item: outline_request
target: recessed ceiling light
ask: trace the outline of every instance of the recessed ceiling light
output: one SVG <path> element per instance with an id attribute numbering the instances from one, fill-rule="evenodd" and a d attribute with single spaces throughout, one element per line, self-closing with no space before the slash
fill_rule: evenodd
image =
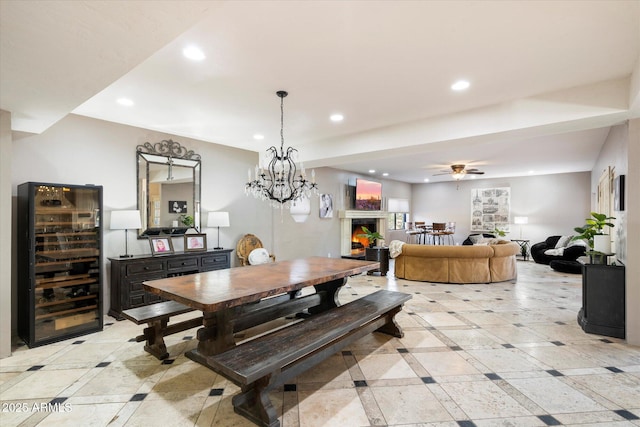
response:
<path id="1" fill-rule="evenodd" d="M 197 61 L 200 61 L 206 58 L 206 57 L 202 51 L 197 47 L 193 46 L 189 46 L 183 49 L 183 54 L 186 58 Z"/>
<path id="2" fill-rule="evenodd" d="M 334 122 L 340 122 L 344 120 L 344 116 L 341 114 L 333 114 L 330 116 L 330 120 Z"/>
<path id="3" fill-rule="evenodd" d="M 370 173 L 374 173 L 377 172 L 373 169 L 370 169 L 369 172 Z"/>
<path id="4" fill-rule="evenodd" d="M 118 100 L 117 98 L 117 103 L 124 106 L 133 106 L 134 104 L 134 103 L 131 99 L 125 98 L 119 98 Z"/>
<path id="5" fill-rule="evenodd" d="M 430 181 L 429 178 L 425 178 L 424 181 L 425 182 L 429 182 Z"/>
<path id="6" fill-rule="evenodd" d="M 386 172 L 381 175 L 385 176 L 389 176 L 389 173 L 386 173 Z"/>
<path id="7" fill-rule="evenodd" d="M 471 179 L 476 179 L 476 176 L 475 175 L 471 175 Z"/>
<path id="8" fill-rule="evenodd" d="M 254 134 L 253 137 L 255 140 L 262 140 L 264 139 L 264 135 L 260 134 Z"/>
<path id="9" fill-rule="evenodd" d="M 528 174 L 529 172 L 529 176 L 530 175 L 534 174 L 534 171 L 533 170 L 529 170 Z"/>
<path id="10" fill-rule="evenodd" d="M 455 82 L 455 83 L 451 85 L 451 89 L 455 91 L 462 91 L 467 89 L 470 87 L 470 83 L 468 81 L 464 80 L 460 80 Z"/>

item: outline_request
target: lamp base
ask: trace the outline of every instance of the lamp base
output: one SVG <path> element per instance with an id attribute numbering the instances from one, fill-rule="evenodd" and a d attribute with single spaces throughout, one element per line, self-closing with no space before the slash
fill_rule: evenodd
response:
<path id="1" fill-rule="evenodd" d="M 133 255 L 127 254 L 123 255 L 118 256 L 121 258 L 128 258 L 133 257 Z"/>

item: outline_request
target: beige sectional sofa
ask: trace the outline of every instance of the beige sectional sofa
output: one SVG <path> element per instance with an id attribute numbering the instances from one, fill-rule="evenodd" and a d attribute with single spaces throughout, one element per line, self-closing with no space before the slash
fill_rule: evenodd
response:
<path id="1" fill-rule="evenodd" d="M 396 278 L 419 281 L 462 284 L 471 283 L 485 283 L 498 282 L 516 279 L 517 273 L 515 255 L 520 253 L 520 247 L 516 242 L 501 241 L 494 244 L 486 245 L 452 246 L 405 244 L 401 246 L 400 254 L 395 257 L 395 274 Z"/>

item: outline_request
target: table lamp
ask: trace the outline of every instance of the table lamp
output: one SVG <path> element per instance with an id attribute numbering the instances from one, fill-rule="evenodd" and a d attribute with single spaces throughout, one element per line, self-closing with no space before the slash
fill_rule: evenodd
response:
<path id="1" fill-rule="evenodd" d="M 520 217 L 516 216 L 518 217 L 514 217 L 514 223 L 520 225 L 520 238 L 522 241 L 522 225 L 528 224 L 528 217 Z"/>
<path id="2" fill-rule="evenodd" d="M 221 227 L 227 227 L 230 225 L 229 220 L 229 212 L 209 212 L 207 221 L 208 227 L 217 227 L 218 231 L 217 247 L 213 249 L 223 249 L 220 246 L 220 241 L 219 236 L 220 238 L 219 229 Z"/>
<path id="3" fill-rule="evenodd" d="M 118 211 L 112 211 L 111 214 L 110 230 L 118 230 L 125 229 L 125 254 L 119 256 L 122 258 L 133 256 L 128 254 L 128 238 L 127 233 L 128 229 L 141 229 L 141 218 L 139 210 L 122 210 Z"/>

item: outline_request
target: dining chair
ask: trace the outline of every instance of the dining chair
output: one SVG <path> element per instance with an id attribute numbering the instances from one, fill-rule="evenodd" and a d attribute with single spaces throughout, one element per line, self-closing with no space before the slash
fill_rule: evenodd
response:
<path id="1" fill-rule="evenodd" d="M 447 235 L 446 233 L 447 223 L 433 223 L 432 226 L 432 230 L 428 233 L 432 238 L 433 243 L 434 245 L 438 244 L 442 244 L 442 237 Z"/>

